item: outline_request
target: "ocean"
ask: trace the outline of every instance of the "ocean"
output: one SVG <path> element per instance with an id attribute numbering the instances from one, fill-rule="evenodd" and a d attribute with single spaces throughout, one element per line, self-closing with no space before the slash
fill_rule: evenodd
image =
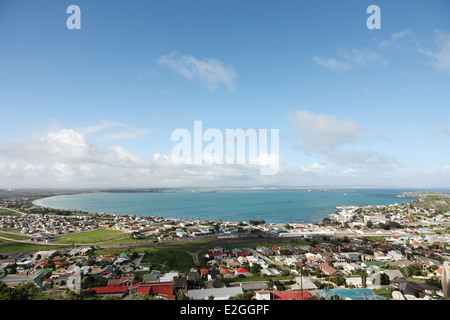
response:
<path id="1" fill-rule="evenodd" d="M 263 220 L 267 223 L 287 223 L 291 222 L 304 223 L 312 223 L 321 222 L 323 218 L 336 211 L 336 206 L 355 205 L 385 205 L 405 203 L 415 199 L 415 197 L 398 197 L 404 192 L 418 190 L 396 189 L 382 189 L 351 188 L 347 189 L 328 189 L 324 190 L 312 189 L 227 189 L 211 191 L 191 190 L 165 192 L 119 193 L 86 193 L 45 198 L 35 201 L 37 205 L 61 209 L 75 209 L 90 212 L 125 215 L 153 216 L 184 219 L 235 221 Z"/>

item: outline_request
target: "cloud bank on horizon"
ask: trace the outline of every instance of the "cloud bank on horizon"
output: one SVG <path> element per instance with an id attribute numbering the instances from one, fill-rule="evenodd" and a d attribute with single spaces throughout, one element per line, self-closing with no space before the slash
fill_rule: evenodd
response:
<path id="1" fill-rule="evenodd" d="M 444 2 L 408 4 L 412 13 L 405 18 L 402 11 L 388 2 L 379 1 L 383 18 L 381 30 L 367 30 L 365 8 L 329 1 L 327 13 L 316 4 L 291 1 L 276 10 L 267 2 L 258 2 L 258 14 L 253 13 L 251 3 L 237 5 L 223 2 L 213 4 L 203 1 L 193 4 L 128 4 L 120 2 L 106 6 L 104 14 L 95 15 L 105 2 L 81 3 L 82 29 L 69 31 L 63 24 L 68 15 L 54 4 L 44 8 L 31 1 L 25 4 L 11 3 L 5 5 L 0 36 L 5 44 L 0 54 L 0 112 L 3 120 L 0 129 L 0 188 L 43 187 L 156 187 L 251 186 L 271 185 L 288 186 L 331 186 L 364 185 L 437 187 L 450 187 L 450 107 L 450 23 L 444 13 L 450 11 L 450 5 Z M 223 164 L 208 156 L 199 164 L 173 158 L 171 151 L 175 144 L 171 139 L 171 133 L 178 128 L 192 129 L 195 120 L 202 120 L 205 126 L 224 133 L 228 129 L 280 129 L 280 154 L 270 156 L 261 155 L 244 163 Z M 261 175 L 260 167 L 276 162 L 280 169 L 274 175 Z M 24 5 L 34 6 L 36 16 L 49 24 L 36 24 Z M 117 18 L 114 31 L 104 27 L 113 18 Z M 335 13 L 334 20 L 325 18 L 331 12 Z"/>

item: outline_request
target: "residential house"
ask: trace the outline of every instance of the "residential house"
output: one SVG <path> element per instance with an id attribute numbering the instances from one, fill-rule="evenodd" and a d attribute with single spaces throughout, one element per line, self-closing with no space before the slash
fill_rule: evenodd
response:
<path id="1" fill-rule="evenodd" d="M 251 254 L 247 251 L 239 251 L 241 252 L 237 252 L 236 255 L 238 257 L 246 257 L 250 255 Z"/>
<path id="2" fill-rule="evenodd" d="M 16 274 L 4 275 L 0 274 L 0 281 L 5 283 L 6 285 L 11 287 L 15 287 L 20 284 L 26 282 L 31 282 L 35 284 L 41 290 L 45 281 L 50 277 L 52 273 L 52 269 L 44 269 L 33 272 L 20 273 Z"/>
<path id="3" fill-rule="evenodd" d="M 229 255 L 225 252 L 217 252 L 215 253 L 209 253 L 205 254 L 205 257 L 209 259 L 211 258 L 218 259 L 223 259 L 227 257 Z"/>
<path id="4" fill-rule="evenodd" d="M 230 258 L 227 262 L 227 266 L 231 268 L 237 268 L 241 266 L 241 264 L 238 260 L 237 258 Z"/>
<path id="5" fill-rule="evenodd" d="M 249 275 L 249 271 L 247 269 L 240 267 L 235 269 L 235 274 L 238 275 L 242 275 L 247 276 Z"/>
<path id="6" fill-rule="evenodd" d="M 133 286 L 133 291 L 137 294 L 148 294 L 151 296 L 166 300 L 176 300 L 175 294 L 174 283 L 173 281 L 166 281 L 168 282 L 145 283 L 139 283 Z"/>
<path id="7" fill-rule="evenodd" d="M 346 273 L 350 274 L 362 268 L 362 266 L 358 264 L 354 263 L 344 263 L 343 265 L 343 269 Z"/>
<path id="8" fill-rule="evenodd" d="M 320 263 L 319 266 L 320 270 L 325 274 L 329 275 L 333 275 L 339 273 L 339 271 L 333 267 L 329 265 L 330 264 L 323 262 L 325 263 Z"/>
<path id="9" fill-rule="evenodd" d="M 258 300 L 305 300 L 313 298 L 309 292 L 301 291 L 283 291 L 285 292 L 275 291 L 262 290 L 260 291 L 256 291 L 255 299 Z"/>
<path id="10" fill-rule="evenodd" d="M 326 252 L 324 253 L 318 253 L 317 256 L 322 260 L 327 263 L 332 264 L 336 262 L 337 260 L 333 254 Z"/>
<path id="11" fill-rule="evenodd" d="M 128 287 L 124 286 L 107 286 L 103 287 L 96 287 L 88 288 L 87 291 L 95 291 L 96 294 L 102 296 L 106 295 L 111 296 L 115 296 L 121 298 L 125 296 L 125 295 L 128 291 Z"/>
<path id="12" fill-rule="evenodd" d="M 358 252 L 345 252 L 341 254 L 345 257 L 346 257 L 347 260 L 352 261 L 358 261 L 360 260 L 360 256 Z"/>
<path id="13" fill-rule="evenodd" d="M 405 258 L 401 253 L 399 250 L 392 250 L 385 254 L 393 260 L 396 261 L 400 260 L 404 260 Z"/>
<path id="14" fill-rule="evenodd" d="M 245 283 L 241 283 L 241 286 L 244 292 L 253 292 L 261 290 L 267 290 L 268 288 L 268 284 L 265 282 L 247 282 Z"/>
<path id="15" fill-rule="evenodd" d="M 214 279 L 214 280 L 205 281 L 204 283 L 204 287 L 207 288 L 221 288 L 230 287 L 229 283 L 227 281 L 218 279 Z"/>
<path id="16" fill-rule="evenodd" d="M 296 277 L 295 280 L 297 282 L 292 285 L 291 286 L 291 290 L 311 290 L 317 290 L 318 288 L 310 277 L 303 276 L 301 277 Z"/>
<path id="17" fill-rule="evenodd" d="M 223 268 L 223 269 L 220 270 L 219 275 L 222 275 L 224 279 L 225 278 L 231 278 L 235 277 L 235 276 L 234 272 L 228 269 Z M 212 276 L 211 279 L 210 278 L 210 277 L 207 278 L 210 280 L 213 280 Z"/>
<path id="18" fill-rule="evenodd" d="M 218 279 L 220 276 L 221 273 L 222 275 L 222 270 L 227 270 L 225 269 L 221 269 L 220 271 L 214 270 L 208 270 L 207 273 L 207 278 L 210 282 L 210 280 Z"/>
<path id="19" fill-rule="evenodd" d="M 159 280 L 161 282 L 169 282 L 174 280 L 175 279 L 179 278 L 179 273 L 177 272 L 169 272 L 165 274 L 163 275 L 165 276 L 161 276 Z"/>
<path id="20" fill-rule="evenodd" d="M 403 278 L 396 278 L 392 281 L 392 285 L 400 290 L 401 293 L 405 295 L 412 295 L 417 297 L 419 294 L 425 292 L 419 284 L 415 282 L 409 281 L 402 277 Z"/>
<path id="21" fill-rule="evenodd" d="M 351 287 L 352 286 L 358 288 L 363 288 L 362 279 L 359 275 L 358 277 L 346 277 L 345 280 L 346 284 Z"/>
<path id="22" fill-rule="evenodd" d="M 143 281 L 144 283 L 153 282 L 158 282 L 160 278 L 161 274 L 160 272 L 156 270 L 151 270 L 153 271 L 149 273 L 145 273 L 143 276 Z"/>
<path id="23" fill-rule="evenodd" d="M 263 275 L 264 274 L 268 276 L 275 276 L 280 275 L 280 273 L 277 269 L 271 268 L 264 268 L 260 271 Z"/>
<path id="24" fill-rule="evenodd" d="M 195 285 L 197 284 L 192 282 L 194 281 L 188 280 L 185 278 L 180 278 L 178 279 L 174 279 L 173 284 L 173 285 L 175 292 L 181 291 L 182 292 L 186 293 L 187 290 L 189 286 L 193 284 Z"/>
<path id="25" fill-rule="evenodd" d="M 391 270 L 388 269 L 384 270 L 384 273 L 388 275 L 389 279 L 391 282 L 396 278 L 402 278 L 404 277 L 402 273 L 398 270 Z"/>

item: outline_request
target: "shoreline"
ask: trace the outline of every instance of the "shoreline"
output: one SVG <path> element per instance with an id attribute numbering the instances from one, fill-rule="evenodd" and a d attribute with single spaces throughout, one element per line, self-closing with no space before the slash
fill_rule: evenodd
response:
<path id="1" fill-rule="evenodd" d="M 41 197 L 32 201 L 32 204 L 39 207 L 55 210 L 80 211 L 86 214 L 98 214 L 98 212 L 91 212 L 74 208 L 59 208 L 45 205 L 41 202 L 46 199 L 65 196 L 100 193 L 113 194 L 117 192 L 111 192 L 95 190 L 91 191 L 84 191 L 76 193 L 66 193 Z M 274 221 L 265 223 L 274 225 L 279 224 L 287 224 L 291 223 L 302 224 L 322 224 L 324 218 L 331 218 L 336 212 L 336 210 L 340 210 L 343 208 L 355 206 L 360 207 L 372 206 L 375 207 L 381 204 L 369 205 L 363 205 L 350 204 L 346 205 L 337 205 L 330 209 L 330 212 L 322 216 L 322 213 L 315 221 L 305 222 L 305 219 L 299 219 L 299 221 L 291 221 L 284 223 Z M 224 222 L 247 222 L 247 220 L 232 219 L 225 221 L 221 218 L 213 219 L 197 219 L 188 217 L 184 219 L 180 217 L 174 216 L 174 217 L 155 214 L 147 215 L 143 214 L 121 213 L 113 213 L 103 209 L 102 214 L 121 216 L 154 216 L 165 219 L 190 220 L 197 220 L 206 222 L 215 220 Z M 398 191 L 400 193 L 396 195 L 397 199 L 403 199 L 411 196 L 407 196 L 408 193 L 414 193 L 416 197 L 407 202 L 402 202 L 399 204 L 406 204 L 419 198 L 420 198 L 419 194 L 432 194 L 428 191 L 416 191 L 412 192 L 406 191 L 400 191 L 405 189 L 392 188 L 385 190 Z M 251 192 L 259 192 L 263 191 L 272 192 L 284 192 L 285 189 L 275 189 L 269 188 L 256 190 L 247 188 L 242 192 L 246 193 Z M 184 189 L 181 193 L 217 193 L 212 191 L 202 192 L 189 192 L 192 188 Z M 317 190 L 320 192 L 353 192 L 346 189 L 345 187 L 340 190 L 327 191 Z M 132 192 L 124 192 L 122 188 L 119 193 L 155 193 L 153 192 L 139 192 L 136 190 Z M 313 192 L 309 189 L 300 189 L 293 192 Z M 166 192 L 163 193 L 180 193 L 180 189 L 170 189 L 173 191 Z M 392 202 L 390 205 L 398 204 L 398 202 Z M 198 188 L 197 191 L 201 190 L 205 190 L 205 188 Z M 232 190 L 228 190 L 223 193 L 227 193 Z M 375 190 L 379 190 L 381 188 L 374 188 Z M 381 205 L 385 207 L 389 205 Z M 214 189 L 219 190 L 225 190 L 223 189 Z M 434 195 L 437 192 L 433 192 Z"/>

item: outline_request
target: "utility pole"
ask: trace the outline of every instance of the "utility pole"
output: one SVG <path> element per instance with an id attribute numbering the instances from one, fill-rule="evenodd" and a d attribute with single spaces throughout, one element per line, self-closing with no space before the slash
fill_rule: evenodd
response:
<path id="1" fill-rule="evenodd" d="M 301 290 L 302 300 L 304 300 L 303 297 L 304 299 L 303 290 L 303 282 L 302 273 L 303 267 L 300 273 L 301 275 Z"/>

